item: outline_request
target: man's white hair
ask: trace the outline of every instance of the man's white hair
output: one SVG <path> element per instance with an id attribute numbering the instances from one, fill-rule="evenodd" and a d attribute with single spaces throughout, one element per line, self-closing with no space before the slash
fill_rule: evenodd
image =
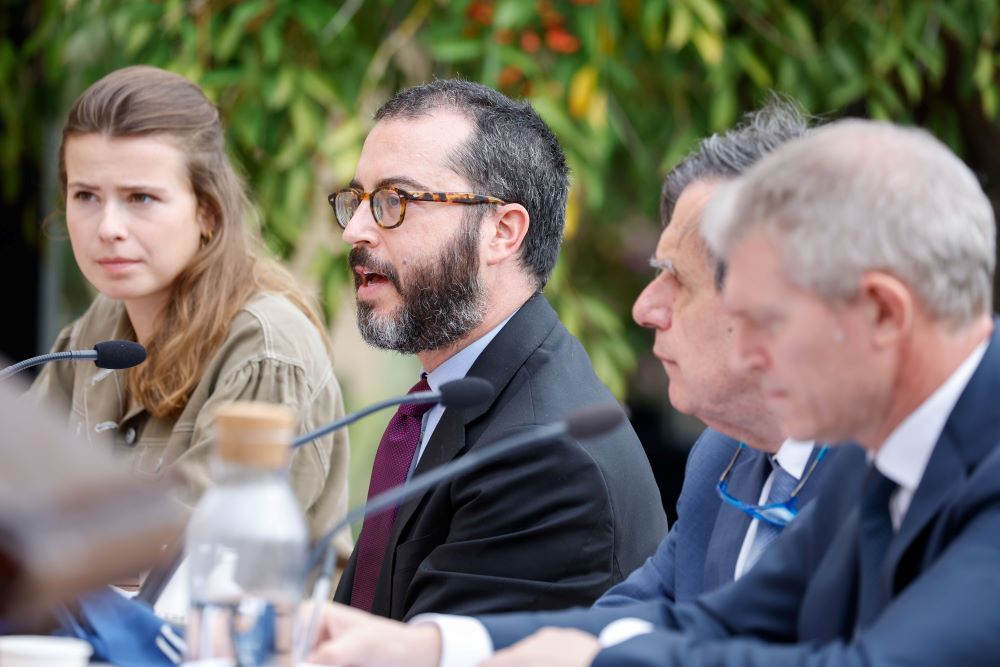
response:
<path id="1" fill-rule="evenodd" d="M 996 235 L 994 212 L 977 179 L 967 166 L 940 142 L 923 130 L 870 121 L 846 120 L 829 125 L 777 149 L 740 178 L 725 186 L 708 206 L 701 230 L 712 252 L 722 259 L 751 230 L 763 230 L 780 245 L 786 278 L 830 301 L 854 297 L 864 271 L 885 271 L 906 283 L 934 318 L 960 329 L 975 317 L 991 311 Z"/>

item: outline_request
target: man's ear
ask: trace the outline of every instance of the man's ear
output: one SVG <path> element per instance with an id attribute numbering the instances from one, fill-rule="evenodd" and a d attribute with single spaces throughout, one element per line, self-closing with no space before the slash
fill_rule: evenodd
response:
<path id="1" fill-rule="evenodd" d="M 859 296 L 866 303 L 869 320 L 873 334 L 873 343 L 880 348 L 896 344 L 900 338 L 910 330 L 914 320 L 916 304 L 914 295 L 904 283 L 894 276 L 882 272 L 873 271 L 863 274 Z"/>
<path id="2" fill-rule="evenodd" d="M 485 249 L 484 262 L 488 265 L 495 265 L 500 264 L 517 255 L 530 225 L 530 218 L 526 209 L 520 204 L 513 203 L 499 206 L 492 216 L 488 216 L 489 222 L 486 227 L 482 241 Z"/>

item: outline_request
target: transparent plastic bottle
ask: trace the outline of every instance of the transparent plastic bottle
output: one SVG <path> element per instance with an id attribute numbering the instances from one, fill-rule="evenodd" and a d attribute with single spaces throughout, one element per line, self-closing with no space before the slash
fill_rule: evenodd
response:
<path id="1" fill-rule="evenodd" d="M 296 613 L 304 589 L 307 558 L 307 529 L 301 510 L 289 486 L 287 472 L 295 416 L 285 407 L 263 403 L 237 402 L 221 407 L 215 414 L 216 444 L 212 465 L 216 484 L 205 493 L 189 521 L 186 539 L 191 604 L 187 619 L 187 665 L 291 665 Z"/>

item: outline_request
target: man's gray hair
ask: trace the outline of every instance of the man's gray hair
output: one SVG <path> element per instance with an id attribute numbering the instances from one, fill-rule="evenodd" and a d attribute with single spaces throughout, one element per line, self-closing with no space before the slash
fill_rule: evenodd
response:
<path id="1" fill-rule="evenodd" d="M 885 271 L 906 283 L 933 317 L 958 329 L 991 309 L 996 237 L 994 212 L 977 179 L 967 166 L 940 142 L 923 130 L 870 121 L 846 120 L 826 126 L 775 151 L 739 179 L 725 186 L 706 211 L 702 231 L 712 251 L 723 259 L 750 230 L 764 231 L 782 248 L 784 273 L 790 281 L 831 301 L 854 297 L 864 271 Z"/>
<path id="2" fill-rule="evenodd" d="M 809 129 L 809 120 L 791 99 L 772 94 L 769 100 L 758 110 L 745 114 L 741 122 L 721 135 L 715 134 L 701 140 L 696 149 L 687 156 L 668 173 L 661 190 L 660 214 L 661 224 L 665 227 L 669 224 L 675 206 L 683 191 L 695 181 L 716 178 L 730 179 L 741 175 L 763 157 L 788 141 L 804 136 Z"/>

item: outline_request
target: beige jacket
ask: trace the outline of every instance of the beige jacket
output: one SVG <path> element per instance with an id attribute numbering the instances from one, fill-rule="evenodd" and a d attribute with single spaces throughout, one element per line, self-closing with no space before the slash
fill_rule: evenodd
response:
<path id="1" fill-rule="evenodd" d="M 125 371 L 103 370 L 88 362 L 58 362 L 47 365 L 28 391 L 33 398 L 61 401 L 70 408 L 70 427 L 92 440 L 106 440 L 128 461 L 136 474 L 155 476 L 168 472 L 176 476 L 178 499 L 192 507 L 211 481 L 209 459 L 213 408 L 230 400 L 256 400 L 290 405 L 299 415 L 298 433 L 305 433 L 344 415 L 342 396 L 324 343 L 306 316 L 284 297 L 263 293 L 252 298 L 234 319 L 227 336 L 177 420 L 153 418 L 144 408 L 127 401 Z M 318 537 L 346 512 L 349 445 L 345 429 L 296 450 L 291 461 L 290 483 L 306 514 L 311 536 Z M 61 332 L 52 350 L 89 349 L 102 340 L 134 337 L 122 303 L 99 296 L 84 315 Z M 338 551 L 348 556 L 351 548 L 349 531 L 338 538 Z"/>

